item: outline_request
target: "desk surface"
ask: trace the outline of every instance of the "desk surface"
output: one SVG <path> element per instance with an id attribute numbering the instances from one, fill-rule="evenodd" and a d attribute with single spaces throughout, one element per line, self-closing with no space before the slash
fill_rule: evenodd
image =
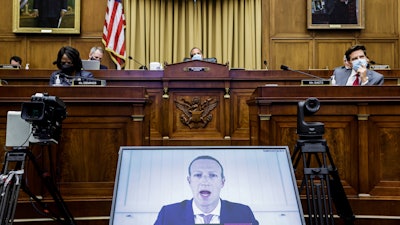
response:
<path id="1" fill-rule="evenodd" d="M 154 85 L 154 82 L 161 82 L 165 80 L 178 80 L 182 79 L 193 80 L 213 80 L 222 79 L 235 81 L 262 82 L 265 84 L 292 85 L 299 85 L 303 79 L 311 79 L 308 76 L 298 73 L 290 71 L 274 70 L 228 70 L 228 75 L 216 76 L 203 76 L 196 72 L 188 72 L 186 76 L 181 75 L 175 76 L 171 75 L 165 76 L 163 71 L 135 70 L 97 70 L 92 72 L 95 78 L 99 79 L 106 80 L 108 86 L 142 86 L 140 84 Z M 37 70 L 33 69 L 29 70 L 4 70 L 0 70 L 0 79 L 6 80 L 11 85 L 47 85 L 50 78 L 50 74 L 55 70 Z M 400 70 L 380 70 L 379 73 L 382 73 L 385 77 L 385 81 L 384 85 L 397 85 L 400 77 Z M 302 71 L 327 79 L 332 75 L 333 70 L 314 70 L 310 71 Z"/>

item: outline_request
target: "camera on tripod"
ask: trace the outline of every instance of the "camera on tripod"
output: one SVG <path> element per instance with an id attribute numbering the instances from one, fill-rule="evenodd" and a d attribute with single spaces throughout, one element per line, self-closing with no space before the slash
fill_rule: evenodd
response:
<path id="1" fill-rule="evenodd" d="M 41 142 L 47 142 L 51 141 L 57 143 L 61 135 L 61 129 L 62 121 L 67 117 L 66 107 L 65 103 L 56 96 L 49 96 L 48 93 L 37 93 L 31 96 L 31 102 L 26 102 L 22 103 L 21 118 L 28 122 L 32 124 L 32 131 L 33 137 L 37 139 Z"/>
<path id="2" fill-rule="evenodd" d="M 320 108 L 320 103 L 318 99 L 313 97 L 306 99 L 306 101 L 302 101 L 298 102 L 297 119 L 297 134 L 301 137 L 310 138 L 317 137 L 321 137 L 324 133 L 324 124 L 320 122 L 306 122 L 304 119 L 305 116 L 309 116 L 312 115 L 317 112 Z"/>

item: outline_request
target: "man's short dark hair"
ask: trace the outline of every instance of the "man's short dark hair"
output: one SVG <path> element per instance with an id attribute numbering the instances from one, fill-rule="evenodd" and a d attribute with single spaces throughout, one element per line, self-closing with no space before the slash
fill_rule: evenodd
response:
<path id="1" fill-rule="evenodd" d="M 367 56 L 366 49 L 364 45 L 353 45 L 355 46 L 351 46 L 345 53 L 346 58 L 349 62 L 350 60 L 350 54 L 354 52 L 355 51 L 359 50 L 363 50 L 364 54 L 366 55 L 364 56 Z"/>
<path id="2" fill-rule="evenodd" d="M 14 61 L 19 63 L 21 66 L 22 62 L 22 61 L 21 57 L 17 56 L 12 56 L 10 59 L 10 64 L 13 59 Z"/>
<path id="3" fill-rule="evenodd" d="M 207 159 L 212 160 L 216 162 L 217 162 L 221 169 L 221 178 L 224 178 L 224 171 L 222 165 L 218 160 L 213 157 L 206 155 L 202 155 L 204 156 L 199 156 L 194 159 L 193 159 L 188 168 L 188 172 L 189 176 L 191 175 L 191 171 L 190 170 L 193 163 L 198 160 L 203 159 Z"/>

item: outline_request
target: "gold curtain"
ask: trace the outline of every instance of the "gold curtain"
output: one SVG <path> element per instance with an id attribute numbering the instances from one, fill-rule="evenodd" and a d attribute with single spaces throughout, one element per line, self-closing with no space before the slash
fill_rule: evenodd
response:
<path id="1" fill-rule="evenodd" d="M 229 63 L 230 68 L 262 69 L 261 30 L 261 0 L 144 0 L 125 0 L 124 4 L 127 23 L 126 32 L 127 55 L 135 59 L 126 61 L 126 69 L 137 69 L 142 64 L 149 65 L 150 62 L 173 63 L 181 62 L 184 58 L 189 56 L 189 52 L 192 47 L 198 47 L 202 49 L 205 57 L 216 57 L 219 63 Z"/>

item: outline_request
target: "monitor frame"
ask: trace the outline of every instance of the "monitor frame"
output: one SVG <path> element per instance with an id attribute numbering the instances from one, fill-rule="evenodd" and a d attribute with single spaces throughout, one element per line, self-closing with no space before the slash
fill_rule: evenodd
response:
<path id="1" fill-rule="evenodd" d="M 224 168 L 226 183 L 221 192 L 221 199 L 249 205 L 260 224 L 276 224 L 268 222 L 272 219 L 278 224 L 305 225 L 305 221 L 292 164 L 289 150 L 287 146 L 202 146 L 134 147 L 124 146 L 120 148 L 109 225 L 141 224 L 146 225 L 154 224 L 158 213 L 162 206 L 178 202 L 187 199 L 191 199 L 191 191 L 186 181 L 188 164 L 196 157 L 200 155 L 210 155 L 218 159 Z M 172 192 L 165 195 L 159 193 L 161 189 L 179 190 L 183 187 L 182 191 Z M 242 197 L 232 197 L 238 193 L 244 193 Z M 140 213 L 144 214 L 143 218 L 148 220 L 134 219 L 141 216 Z M 260 179 L 259 175 L 264 176 L 269 179 Z M 242 175 L 240 180 L 234 177 L 238 175 Z M 257 192 L 261 193 L 256 196 L 251 194 Z M 247 167 L 245 172 L 240 168 Z M 139 170 L 147 170 L 146 174 Z M 158 198 L 166 195 L 165 199 Z M 262 201 L 262 199 L 269 199 L 269 201 Z M 244 176 L 246 180 L 242 181 Z M 273 180 L 274 182 L 265 182 Z"/>

